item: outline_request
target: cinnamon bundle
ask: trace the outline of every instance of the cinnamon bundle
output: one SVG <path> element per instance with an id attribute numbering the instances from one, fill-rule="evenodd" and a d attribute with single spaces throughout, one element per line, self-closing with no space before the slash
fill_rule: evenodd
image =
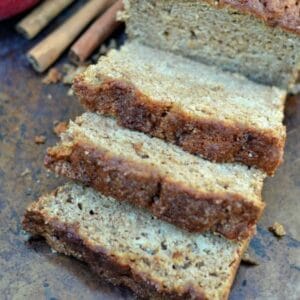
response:
<path id="1" fill-rule="evenodd" d="M 30 62 L 33 66 L 36 71 L 41 72 L 45 71 L 48 67 L 54 63 L 57 59 L 74 40 L 87 25 L 98 15 L 113 4 L 116 0 L 91 0 L 62 25 L 32 49 L 28 52 L 27 56 Z"/>

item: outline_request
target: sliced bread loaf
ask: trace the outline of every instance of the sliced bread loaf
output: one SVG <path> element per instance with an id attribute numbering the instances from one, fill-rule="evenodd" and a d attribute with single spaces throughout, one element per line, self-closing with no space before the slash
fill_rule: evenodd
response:
<path id="1" fill-rule="evenodd" d="M 91 111 L 98 112 L 102 114 L 115 116 L 120 124 L 128 128 L 142 131 L 176 144 L 192 154 L 199 154 L 209 160 L 220 162 L 241 162 L 250 166 L 255 166 L 262 169 L 272 175 L 282 160 L 285 137 L 285 128 L 282 123 L 283 117 L 283 109 L 286 92 L 277 88 L 256 84 L 240 76 L 218 71 L 214 68 L 162 51 L 157 50 L 134 43 L 125 45 L 120 51 L 111 51 L 108 57 L 103 57 L 97 65 L 90 66 L 85 72 L 75 79 L 74 89 L 84 106 Z"/>
<path id="2" fill-rule="evenodd" d="M 112 196 L 119 200 L 124 200 L 149 210 L 158 217 L 191 231 L 201 232 L 211 229 L 221 233 L 230 239 L 247 238 L 252 231 L 264 208 L 264 204 L 261 199 L 261 191 L 265 174 L 257 169 L 251 169 L 241 164 L 218 164 L 210 162 L 185 152 L 178 147 L 156 138 L 152 138 L 144 134 L 119 127 L 113 119 L 103 117 L 93 113 L 86 113 L 77 119 L 75 123 L 71 122 L 68 129 L 62 136 L 62 141 L 56 146 L 48 150 L 44 165 L 57 173 L 82 182 L 93 187 L 107 196 Z"/>
<path id="3" fill-rule="evenodd" d="M 236 272 L 243 253 L 248 244 L 247 240 L 238 243 L 226 240 L 219 236 L 208 233 L 203 235 L 187 233 L 178 229 L 171 225 L 155 219 L 141 209 L 135 209 L 124 203 L 120 203 L 111 198 L 103 196 L 91 189 L 74 184 L 67 184 L 49 195 L 41 197 L 38 202 L 31 204 L 26 211 L 23 223 L 25 230 L 45 237 L 50 246 L 58 252 L 73 256 L 87 263 L 98 275 L 114 284 L 122 284 L 132 289 L 139 297 L 149 299 L 227 299 Z"/>
<path id="4" fill-rule="evenodd" d="M 286 88 L 294 83 L 300 68 L 300 8 L 299 1 L 291 0 L 287 1 L 269 0 L 245 0 L 241 1 L 233 0 L 189 0 L 185 1 L 171 0 L 162 1 L 148 0 L 124 0 L 126 10 L 122 18 L 126 20 L 127 32 L 130 39 L 134 39 L 151 46 L 181 54 L 211 65 L 216 65 L 224 69 L 240 73 L 254 80 L 265 84 L 278 86 Z"/>

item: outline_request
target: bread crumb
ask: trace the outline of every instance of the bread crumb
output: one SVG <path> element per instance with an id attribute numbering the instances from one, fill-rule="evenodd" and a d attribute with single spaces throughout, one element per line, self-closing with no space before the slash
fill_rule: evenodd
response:
<path id="1" fill-rule="evenodd" d="M 75 66 L 69 63 L 64 63 L 62 66 L 62 72 L 65 74 L 69 72 L 70 70 L 75 68 Z"/>
<path id="2" fill-rule="evenodd" d="M 70 88 L 67 93 L 68 96 L 73 96 L 74 94 L 74 92 L 72 88 Z"/>
<path id="3" fill-rule="evenodd" d="M 30 174 L 30 170 L 27 168 L 20 174 L 21 177 L 28 176 L 26 175 Z"/>
<path id="4" fill-rule="evenodd" d="M 35 136 L 34 141 L 36 144 L 44 144 L 46 141 L 46 137 L 43 135 L 38 135 L 40 136 Z"/>
<path id="5" fill-rule="evenodd" d="M 54 126 L 53 130 L 55 134 L 59 136 L 59 135 L 67 130 L 68 124 L 67 122 L 56 122 L 58 123 L 54 124 Z"/>
<path id="6" fill-rule="evenodd" d="M 130 16 L 127 11 L 123 10 L 117 12 L 117 18 L 116 16 L 117 21 L 122 21 L 120 22 L 124 21 L 123 22 L 128 20 L 130 17 Z"/>
<path id="7" fill-rule="evenodd" d="M 48 72 L 46 76 L 43 78 L 42 82 L 45 84 L 52 84 L 60 82 L 62 78 L 62 74 L 59 72 L 57 68 L 51 68 Z"/>
<path id="8" fill-rule="evenodd" d="M 246 251 L 243 256 L 242 258 L 242 262 L 245 264 L 255 266 L 259 265 L 259 263 L 256 259 L 255 261 L 255 258 L 251 257 L 248 251 Z"/>
<path id="9" fill-rule="evenodd" d="M 63 83 L 67 85 L 72 85 L 74 79 L 76 75 L 77 75 L 85 71 L 87 67 L 87 65 L 83 65 L 78 67 L 76 67 L 70 64 L 65 64 L 64 67 L 65 73 L 66 73 L 63 78 Z"/>
<path id="10" fill-rule="evenodd" d="M 276 221 L 273 225 L 268 228 L 270 232 L 272 232 L 275 236 L 280 237 L 282 237 L 286 235 L 286 232 L 283 225 L 277 222 Z"/>

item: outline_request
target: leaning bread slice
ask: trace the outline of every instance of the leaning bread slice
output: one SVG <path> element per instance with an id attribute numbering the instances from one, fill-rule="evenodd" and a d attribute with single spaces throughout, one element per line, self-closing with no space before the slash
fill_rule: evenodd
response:
<path id="1" fill-rule="evenodd" d="M 49 195 L 41 197 L 38 202 L 31 204 L 26 211 L 23 223 L 25 230 L 45 237 L 50 246 L 60 253 L 73 256 L 88 263 L 95 272 L 114 284 L 121 284 L 129 287 L 142 298 L 151 299 L 227 299 L 229 292 L 243 253 L 248 244 L 248 240 L 237 243 L 209 233 L 201 235 L 185 232 L 160 220 L 156 220 L 143 210 L 134 208 L 125 203 L 120 203 L 111 198 L 102 195 L 89 188 L 74 184 L 67 184 Z"/>
<path id="2" fill-rule="evenodd" d="M 247 238 L 252 231 L 264 208 L 264 204 L 261 199 L 261 193 L 263 182 L 265 176 L 263 172 L 238 164 L 216 164 L 185 152 L 178 147 L 156 138 L 152 138 L 143 133 L 133 131 L 118 126 L 115 120 L 92 113 L 86 113 L 77 119 L 75 123 L 71 122 L 68 129 L 62 136 L 61 142 L 56 146 L 48 150 L 44 165 L 57 173 L 82 182 L 93 187 L 107 196 L 112 196 L 119 200 L 125 200 L 141 207 L 145 207 L 158 217 L 191 231 L 201 232 L 211 229 L 221 233 L 230 239 Z"/>
<path id="3" fill-rule="evenodd" d="M 153 136 L 161 138 L 180 146 L 185 150 L 193 154 L 198 154 L 210 160 L 220 162 L 239 162 L 262 169 L 272 175 L 282 160 L 285 137 L 285 128 L 282 123 L 284 103 L 286 92 L 277 88 L 256 84 L 240 76 L 223 72 L 211 67 L 162 51 L 143 46 L 137 43 L 126 44 L 120 51 L 113 51 L 106 57 L 101 58 L 98 64 L 91 66 L 81 75 L 75 79 L 74 89 L 81 101 L 89 110 L 103 114 L 115 116 L 120 124 L 126 127 L 144 132 Z"/>

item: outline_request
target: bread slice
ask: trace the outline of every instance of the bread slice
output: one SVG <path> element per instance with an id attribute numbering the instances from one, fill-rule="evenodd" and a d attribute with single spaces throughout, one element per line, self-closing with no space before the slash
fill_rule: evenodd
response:
<path id="1" fill-rule="evenodd" d="M 229 292 L 243 253 L 248 243 L 248 239 L 238 243 L 226 240 L 219 236 L 208 233 L 202 235 L 185 232 L 159 220 L 155 220 L 151 215 L 140 209 L 136 209 L 125 203 L 120 203 L 111 198 L 98 194 L 94 190 L 70 183 L 60 188 L 53 193 L 42 197 L 28 207 L 23 222 L 24 229 L 32 233 L 44 236 L 51 247 L 61 253 L 73 256 L 87 263 L 98 274 L 114 284 L 120 284 L 130 287 L 140 298 L 155 299 L 227 299 Z"/>
<path id="2" fill-rule="evenodd" d="M 130 39 L 135 39 L 153 47 L 172 51 L 192 58 L 211 65 L 216 65 L 224 69 L 243 74 L 255 81 L 269 85 L 275 85 L 285 89 L 294 83 L 300 68 L 300 6 L 298 1 L 250 0 L 239 1 L 235 0 L 190 0 L 186 1 L 170 0 L 161 1 L 149 0 L 124 0 L 126 10 L 122 17 L 126 22 L 127 33 Z"/>
<path id="3" fill-rule="evenodd" d="M 69 126 L 68 130 L 62 136 L 62 141 L 56 146 L 48 150 L 45 160 L 45 166 L 59 174 L 79 181 L 94 188 L 107 196 L 111 196 L 119 200 L 124 200 L 141 207 L 145 207 L 158 217 L 190 231 L 202 232 L 211 229 L 221 233 L 230 239 L 247 238 L 252 231 L 264 208 L 264 204 L 261 199 L 261 191 L 265 174 L 259 170 L 251 169 L 239 164 L 217 164 L 202 159 L 185 152 L 178 147 L 156 138 L 151 138 L 144 134 L 119 127 L 113 119 L 107 118 L 91 113 L 85 113 Z"/>
<path id="4" fill-rule="evenodd" d="M 285 138 L 285 128 L 282 124 L 283 116 L 283 109 L 286 92 L 280 89 L 256 84 L 242 77 L 219 71 L 214 68 L 165 52 L 149 48 L 136 43 L 132 43 L 124 46 L 121 51 L 112 51 L 107 57 L 103 57 L 97 65 L 90 66 L 87 71 L 75 79 L 74 90 L 88 110 L 102 114 L 115 116 L 120 124 L 128 128 L 138 130 L 181 146 L 185 150 L 193 154 L 199 154 L 209 160 L 220 162 L 241 162 L 250 166 L 255 166 L 272 175 L 282 160 Z"/>

